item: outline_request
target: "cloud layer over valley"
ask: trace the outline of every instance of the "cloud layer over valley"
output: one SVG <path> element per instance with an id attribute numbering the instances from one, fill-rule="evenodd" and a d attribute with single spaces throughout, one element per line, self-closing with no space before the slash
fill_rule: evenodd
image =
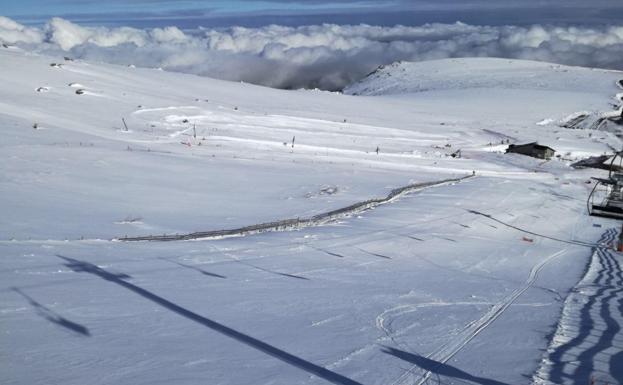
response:
<path id="1" fill-rule="evenodd" d="M 0 17 L 0 42 L 19 46 L 32 51 L 126 65 L 132 64 L 144 67 L 160 67 L 166 70 L 190 73 L 229 80 L 241 81 L 281 88 L 316 88 L 337 90 L 361 78 L 380 65 L 400 60 L 415 61 L 454 57 L 498 57 L 527 59 L 600 68 L 623 69 L 623 26 L 586 27 L 510 26 L 475 26 L 463 24 L 428 24 L 416 27 L 399 26 L 385 27 L 362 25 L 322 25 L 287 27 L 274 25 L 258 28 L 201 29 L 186 33 L 175 27 L 157 28 L 145 30 L 128 27 L 111 28 L 101 27 L 84 27 L 60 18 L 53 18 L 41 28 L 27 27 L 5 17 Z"/>

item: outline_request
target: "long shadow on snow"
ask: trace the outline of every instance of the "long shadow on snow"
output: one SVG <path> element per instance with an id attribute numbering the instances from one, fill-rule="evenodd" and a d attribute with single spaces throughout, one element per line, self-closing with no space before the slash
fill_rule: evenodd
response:
<path id="1" fill-rule="evenodd" d="M 495 380 L 480 377 L 477 377 L 470 374 L 450 365 L 435 361 L 425 357 L 389 347 L 385 347 L 381 350 L 385 353 L 392 355 L 398 358 L 411 363 L 419 367 L 436 375 L 463 380 L 483 385 L 509 385 Z"/>
<path id="2" fill-rule="evenodd" d="M 611 251 L 603 249 L 595 250 L 601 267 L 593 284 L 600 287 L 588 300 L 580 311 L 579 320 L 578 335 L 565 344 L 559 347 L 549 355 L 549 359 L 552 363 L 553 368 L 549 374 L 549 380 L 555 383 L 562 383 L 566 379 L 579 384 L 589 384 L 595 371 L 594 364 L 595 359 L 598 354 L 612 346 L 613 339 L 621 331 L 621 325 L 611 316 L 610 303 L 613 299 L 618 298 L 623 290 L 623 277 L 619 265 Z M 572 374 L 563 373 L 567 363 L 564 359 L 565 354 L 589 341 L 589 338 L 594 337 L 595 325 L 596 320 L 592 318 L 591 311 L 598 308 L 599 317 L 605 325 L 605 329 L 598 331 L 602 333 L 596 341 L 590 342 L 591 346 L 572 359 L 575 368 Z M 620 368 L 623 358 L 619 353 L 610 358 L 610 375 L 614 378 L 620 378 Z M 615 235 L 615 230 L 609 230 L 600 238 L 600 243 L 612 241 Z M 623 297 L 619 301 L 619 311 L 623 310 Z"/>
<path id="3" fill-rule="evenodd" d="M 89 273 L 116 284 L 137 294 L 179 315 L 249 346 L 284 362 L 325 380 L 331 383 L 339 385 L 362 385 L 362 384 L 332 371 L 314 364 L 278 348 L 205 317 L 193 312 L 174 303 L 149 291 L 124 280 L 123 275 L 113 274 L 91 263 L 67 257 L 60 255 L 56 256 L 66 261 L 65 266 L 76 272 L 82 272 Z"/>
<path id="4" fill-rule="evenodd" d="M 613 378 L 616 378 L 623 379 L 623 351 L 621 351 L 611 357 L 610 362 L 611 373 L 610 373 Z"/>
<path id="5" fill-rule="evenodd" d="M 610 364 L 610 373 L 613 378 L 619 379 L 623 379 L 623 351 L 619 351 L 621 352 L 615 354 L 611 356 L 609 364 Z M 618 309 L 619 314 L 623 315 L 623 295 L 619 300 L 619 304 Z M 619 275 L 623 281 L 623 277 L 621 277 L 621 268 L 617 261 Z"/>
<path id="6" fill-rule="evenodd" d="M 69 320 L 59 315 L 52 310 L 43 305 L 39 303 L 16 287 L 12 287 L 11 290 L 21 295 L 28 301 L 31 306 L 35 308 L 37 313 L 42 317 L 48 321 L 74 332 L 84 336 L 90 336 L 89 329 L 82 325 Z"/>
<path id="7" fill-rule="evenodd" d="M 297 275 L 279 272 L 258 266 L 245 261 L 240 259 L 231 259 L 236 262 L 255 269 L 268 273 L 281 276 L 303 280 L 309 280 L 309 278 Z"/>
<path id="8" fill-rule="evenodd" d="M 331 252 L 321 248 L 315 247 L 311 245 L 306 245 L 309 247 L 313 249 L 324 253 L 328 255 L 340 258 L 345 258 L 345 256 L 334 252 Z"/>
<path id="9" fill-rule="evenodd" d="M 593 362 L 598 353 L 612 346 L 612 342 L 619 332 L 621 328 L 617 321 L 612 317 L 610 307 L 610 302 L 614 299 L 620 296 L 623 291 L 621 287 L 621 278 L 620 273 L 617 274 L 618 282 L 613 282 L 614 278 L 615 265 L 617 265 L 612 254 L 607 251 L 598 251 L 604 254 L 605 259 L 608 263 L 608 272 L 605 284 L 607 290 L 604 290 L 602 294 L 609 293 L 600 299 L 599 316 L 606 326 L 601 335 L 591 348 L 587 349 L 580 354 L 577 359 L 579 363 L 574 373 L 574 379 L 590 381 L 591 373 L 594 371 Z M 613 289 L 611 285 L 614 285 L 619 288 Z M 609 371 L 612 371 L 612 366 Z"/>
<path id="10" fill-rule="evenodd" d="M 562 239 L 547 235 L 534 232 L 511 224 L 500 220 L 496 218 L 491 215 L 475 210 L 466 209 L 466 211 L 472 214 L 482 216 L 505 226 L 528 234 L 563 243 L 586 247 L 595 248 L 603 248 L 607 247 L 599 243 L 594 244 L 587 242 L 575 240 L 568 240 Z"/>
<path id="11" fill-rule="evenodd" d="M 189 265 L 176 261 L 165 258 L 160 258 L 158 259 L 164 260 L 182 267 L 189 269 L 194 270 L 204 275 L 223 279 L 227 278 L 228 277 L 218 274 L 209 272 L 198 267 L 191 265 Z"/>
<path id="12" fill-rule="evenodd" d="M 381 258 L 388 259 L 392 259 L 391 257 L 378 253 L 371 252 L 362 248 L 356 247 L 355 247 L 356 249 L 361 251 L 369 255 L 374 256 Z"/>

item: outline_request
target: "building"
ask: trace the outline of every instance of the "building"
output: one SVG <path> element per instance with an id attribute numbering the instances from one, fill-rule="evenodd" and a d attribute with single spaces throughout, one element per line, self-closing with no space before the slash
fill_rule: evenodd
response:
<path id="1" fill-rule="evenodd" d="M 539 145 L 536 141 L 531 143 L 523 144 L 520 145 L 510 144 L 505 153 L 515 153 L 529 156 L 541 159 L 549 159 L 554 156 L 555 150 L 547 146 Z"/>

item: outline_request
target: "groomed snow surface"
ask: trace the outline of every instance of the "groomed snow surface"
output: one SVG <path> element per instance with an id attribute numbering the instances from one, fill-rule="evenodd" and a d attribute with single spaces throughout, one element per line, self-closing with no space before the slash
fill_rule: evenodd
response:
<path id="1" fill-rule="evenodd" d="M 4 384 L 429 384 L 555 384 L 622 383 L 621 255 L 609 249 L 619 233 L 617 221 L 586 216 L 589 176 L 605 176 L 603 171 L 570 169 L 572 161 L 620 148 L 623 143 L 609 132 L 559 127 L 566 118 L 584 111 L 597 114 L 612 111 L 622 73 L 520 61 L 467 59 L 389 66 L 346 90 L 358 96 L 316 91 L 283 91 L 180 74 L 39 56 L 10 47 L 0 49 L 0 113 L 2 169 L 0 176 L 0 382 Z M 424 188 L 386 204 L 321 226 L 241 237 L 171 242 L 119 242 L 114 238 L 228 229 L 288 218 L 305 218 L 381 196 L 400 186 L 466 176 L 476 172 L 475 178 Z M 548 161 L 502 153 L 508 143 L 535 141 L 553 147 L 561 157 Z"/>

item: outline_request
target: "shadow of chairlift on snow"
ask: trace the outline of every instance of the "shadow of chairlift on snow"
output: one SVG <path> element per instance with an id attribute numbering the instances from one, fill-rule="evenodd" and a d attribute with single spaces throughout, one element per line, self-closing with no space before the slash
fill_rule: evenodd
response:
<path id="1" fill-rule="evenodd" d="M 378 253 L 372 252 L 362 248 L 354 246 L 356 247 L 354 248 L 360 251 L 369 255 L 385 259 L 393 259 L 389 256 Z"/>
<path id="2" fill-rule="evenodd" d="M 177 261 L 165 258 L 158 258 L 160 259 L 177 265 L 191 270 L 194 270 L 204 275 L 217 278 L 226 279 L 227 277 L 223 275 L 218 274 L 209 272 L 196 266 L 192 265 L 185 264 Z"/>
<path id="3" fill-rule="evenodd" d="M 579 240 L 568 240 L 534 232 L 527 229 L 516 226 L 496 218 L 489 214 L 484 213 L 476 210 L 466 209 L 466 211 L 472 214 L 480 216 L 487 218 L 492 221 L 496 222 L 502 225 L 516 230 L 520 232 L 528 234 L 542 238 L 552 240 L 558 242 L 579 246 L 591 248 L 608 248 L 609 246 L 605 244 L 587 242 Z"/>
<path id="4" fill-rule="evenodd" d="M 325 249 L 313 246 L 309 244 L 306 244 L 306 246 L 310 248 L 328 255 L 339 258 L 344 258 L 347 256 L 338 253 L 329 251 Z"/>
<path id="5" fill-rule="evenodd" d="M 293 274 L 285 273 L 280 272 L 261 267 L 241 259 L 232 258 L 232 261 L 236 262 L 243 265 L 250 267 L 257 270 L 265 272 L 270 274 L 277 275 L 289 278 L 293 278 L 301 280 L 309 280 L 311 279 L 305 277 Z"/>
<path id="6" fill-rule="evenodd" d="M 243 260 L 231 258 L 233 262 L 236 262 L 255 269 L 272 274 L 278 275 L 290 278 L 294 278 L 304 280 L 309 280 L 308 278 L 292 274 L 284 273 L 275 271 L 257 266 L 253 264 L 247 262 Z M 158 258 L 166 261 L 173 263 L 182 267 L 197 271 L 204 275 L 224 279 L 228 277 L 218 274 L 209 272 L 193 265 L 189 265 L 176 261 L 165 258 Z"/>
<path id="7" fill-rule="evenodd" d="M 48 321 L 80 335 L 85 336 L 90 336 L 89 329 L 82 325 L 67 319 L 59 315 L 55 312 L 47 307 L 41 304 L 15 286 L 10 289 L 26 299 L 32 307 L 36 310 L 37 314 Z"/>
<path id="8" fill-rule="evenodd" d="M 389 347 L 383 347 L 383 352 L 415 365 L 424 370 L 427 371 L 436 376 L 449 378 L 470 384 L 491 385 L 508 385 L 508 384 L 498 381 L 481 377 L 477 377 L 450 365 L 443 363 L 415 354 Z M 441 381 L 435 382 L 431 380 L 430 383 L 444 383 Z"/>
<path id="9" fill-rule="evenodd" d="M 129 276 L 125 274 L 117 274 L 111 273 L 91 263 L 60 255 L 56 256 L 65 261 L 65 266 L 76 272 L 82 272 L 91 274 L 118 285 L 160 306 L 185 318 L 264 353 L 283 362 L 337 385 L 362 385 L 362 384 L 330 370 L 312 363 L 260 340 L 243 333 L 196 313 L 138 286 L 126 281 Z"/>

